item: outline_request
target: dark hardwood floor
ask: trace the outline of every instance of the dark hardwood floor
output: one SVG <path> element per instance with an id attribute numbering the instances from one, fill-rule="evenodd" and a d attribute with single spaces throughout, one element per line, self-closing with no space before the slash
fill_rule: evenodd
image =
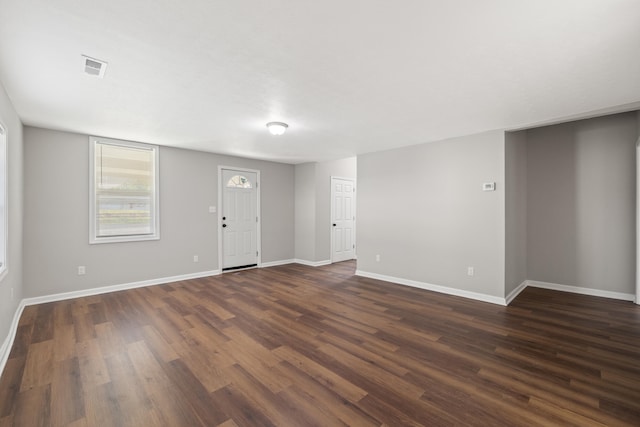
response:
<path id="1" fill-rule="evenodd" d="M 353 276 L 355 264 L 348 262 L 317 268 L 296 265 L 249 270 L 212 277 L 28 307 L 22 315 L 16 340 L 0 382 L 0 426 L 342 426 L 427 426 L 640 425 L 640 308 L 632 303 L 537 289 L 527 289 L 507 308 Z"/>

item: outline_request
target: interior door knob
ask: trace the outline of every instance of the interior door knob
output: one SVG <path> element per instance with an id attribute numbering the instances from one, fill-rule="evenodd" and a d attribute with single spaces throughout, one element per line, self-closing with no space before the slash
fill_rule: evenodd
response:
<path id="1" fill-rule="evenodd" d="M 337 227 L 336 223 L 333 223 L 334 228 L 336 225 Z"/>
<path id="2" fill-rule="evenodd" d="M 226 224 L 222 224 L 223 229 L 224 228 L 228 226 Z"/>

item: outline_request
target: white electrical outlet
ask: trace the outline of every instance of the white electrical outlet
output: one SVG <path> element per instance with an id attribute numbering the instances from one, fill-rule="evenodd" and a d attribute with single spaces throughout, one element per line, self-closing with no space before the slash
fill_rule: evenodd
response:
<path id="1" fill-rule="evenodd" d="M 84 266 L 78 266 L 77 274 L 80 275 L 85 275 L 86 273 L 86 267 Z"/>
<path id="2" fill-rule="evenodd" d="M 380 256 L 378 253 L 375 257 L 376 262 L 380 262 Z"/>
<path id="3" fill-rule="evenodd" d="M 193 262 L 195 263 L 199 262 L 199 257 L 198 255 L 194 255 L 193 258 Z"/>
<path id="4" fill-rule="evenodd" d="M 470 276 L 474 276 L 474 267 L 469 266 L 467 270 L 467 275 Z"/>

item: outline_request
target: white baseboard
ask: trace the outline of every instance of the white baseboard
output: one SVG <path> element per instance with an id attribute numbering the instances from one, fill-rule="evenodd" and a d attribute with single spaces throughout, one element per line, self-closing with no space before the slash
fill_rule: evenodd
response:
<path id="1" fill-rule="evenodd" d="M 3 372 L 11 351 L 16 335 L 20 318 L 25 306 L 23 299 L 19 304 L 14 315 L 12 322 L 10 326 L 8 335 L 0 348 L 0 377 Z"/>
<path id="2" fill-rule="evenodd" d="M 635 301 L 635 295 L 631 294 L 608 291 L 589 288 L 580 287 L 530 280 L 526 280 L 527 286 L 573 293 L 606 298 L 629 301 Z"/>
<path id="3" fill-rule="evenodd" d="M 506 296 L 505 301 L 506 305 L 509 305 L 527 286 L 527 282 L 526 280 L 522 282 L 522 283 Z"/>
<path id="4" fill-rule="evenodd" d="M 634 302 L 636 301 L 635 294 L 630 294 L 587 288 L 544 282 L 530 280 L 526 280 L 504 298 L 468 291 L 401 278 L 377 274 L 359 270 L 356 270 L 356 275 L 423 289 L 472 299 L 480 301 L 492 303 L 505 306 L 510 304 L 521 292 L 528 287 L 541 288 L 579 294 Z"/>
<path id="5" fill-rule="evenodd" d="M 505 298 L 502 298 L 484 294 L 468 291 L 422 282 L 406 279 L 372 273 L 360 270 L 356 270 L 355 274 L 358 276 L 370 278 L 394 283 L 398 284 L 437 292 L 445 294 L 459 296 L 471 299 L 495 304 L 505 306 L 506 302 Z"/>
<path id="6" fill-rule="evenodd" d="M 25 306 L 58 301 L 107 293 L 124 290 L 163 284 L 192 279 L 214 276 L 221 274 L 220 270 L 207 271 L 167 277 L 141 281 L 127 283 L 118 285 L 114 285 L 83 290 L 42 296 L 24 299 L 23 302 Z"/>
<path id="7" fill-rule="evenodd" d="M 289 259 L 287 260 L 282 260 L 278 261 L 266 262 L 261 263 L 259 267 L 262 268 L 272 267 L 277 266 L 290 264 L 295 262 L 297 261 L 293 259 Z"/>
<path id="8" fill-rule="evenodd" d="M 299 259 L 292 260 L 296 263 L 308 266 L 317 267 L 331 264 L 331 260 L 315 261 L 310 261 Z"/>

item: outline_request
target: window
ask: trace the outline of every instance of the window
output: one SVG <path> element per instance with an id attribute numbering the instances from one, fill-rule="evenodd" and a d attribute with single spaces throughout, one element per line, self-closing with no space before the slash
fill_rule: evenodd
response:
<path id="1" fill-rule="evenodd" d="M 7 137 L 5 128 L 0 123 L 0 278 L 5 276 L 7 269 L 7 254 L 8 220 L 7 197 Z"/>
<path id="2" fill-rule="evenodd" d="M 244 176 L 240 175 L 235 175 L 231 178 L 230 178 L 225 187 L 240 188 L 252 188 L 251 182 Z"/>
<path id="3" fill-rule="evenodd" d="M 152 240 L 159 239 L 158 161 L 158 146 L 122 141 L 91 137 L 90 142 L 90 243 L 101 243 Z"/>

